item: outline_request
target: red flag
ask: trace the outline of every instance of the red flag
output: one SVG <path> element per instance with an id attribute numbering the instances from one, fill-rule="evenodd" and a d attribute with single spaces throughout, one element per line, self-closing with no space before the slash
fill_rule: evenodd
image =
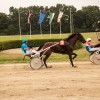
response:
<path id="1" fill-rule="evenodd" d="M 29 13 L 28 20 L 28 24 L 30 24 L 30 18 L 32 14 L 33 13 Z"/>

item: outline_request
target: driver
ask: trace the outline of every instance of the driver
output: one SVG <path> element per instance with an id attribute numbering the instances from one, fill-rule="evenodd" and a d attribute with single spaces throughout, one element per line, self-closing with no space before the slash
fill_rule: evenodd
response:
<path id="1" fill-rule="evenodd" d="M 29 47 L 28 48 L 27 42 L 28 44 L 28 40 L 27 39 L 23 39 L 22 42 L 21 48 L 22 52 L 26 55 L 34 54 L 38 52 L 37 51 Z"/>
<path id="2" fill-rule="evenodd" d="M 89 51 L 100 51 L 100 44 L 95 44 L 97 45 L 91 44 L 91 38 L 87 38 L 86 45 L 86 50 Z"/>

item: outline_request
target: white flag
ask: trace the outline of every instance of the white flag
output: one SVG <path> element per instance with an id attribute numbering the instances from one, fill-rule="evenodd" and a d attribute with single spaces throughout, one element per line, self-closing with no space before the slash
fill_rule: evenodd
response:
<path id="1" fill-rule="evenodd" d="M 54 17 L 55 13 L 50 13 L 49 15 L 50 21 L 49 19 L 49 23 L 50 25 Z"/>
<path id="2" fill-rule="evenodd" d="M 60 11 L 59 13 L 57 22 L 61 22 L 60 21 L 63 15 L 63 12 Z"/>

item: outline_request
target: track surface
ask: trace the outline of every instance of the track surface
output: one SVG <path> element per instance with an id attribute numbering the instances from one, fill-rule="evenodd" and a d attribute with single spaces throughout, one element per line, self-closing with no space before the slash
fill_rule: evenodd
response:
<path id="1" fill-rule="evenodd" d="M 75 68 L 72 68 L 70 64 L 71 63 L 61 62 L 59 63 L 48 63 L 48 65 L 52 65 L 52 67 L 51 69 L 47 69 L 44 67 L 43 67 L 39 70 L 32 70 L 29 65 L 30 64 L 0 64 L 0 100 L 100 100 L 100 65 L 95 65 L 90 62 L 75 62 L 73 63 L 79 67 Z"/>

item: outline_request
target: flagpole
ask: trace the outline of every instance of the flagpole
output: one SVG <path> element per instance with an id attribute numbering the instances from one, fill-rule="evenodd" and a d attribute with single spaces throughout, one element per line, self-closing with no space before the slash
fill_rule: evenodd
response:
<path id="1" fill-rule="evenodd" d="M 70 32 L 72 35 L 72 16 L 71 7 L 70 10 Z"/>
<path id="2" fill-rule="evenodd" d="M 31 38 L 31 22 L 30 24 L 30 40 Z"/>
<path id="3" fill-rule="evenodd" d="M 60 19 L 60 39 L 61 37 L 61 18 Z M 60 10 L 59 8 L 59 12 L 60 14 Z M 59 16 L 61 17 L 63 16 Z"/>
<path id="4" fill-rule="evenodd" d="M 40 23 L 40 28 L 41 40 L 42 38 L 42 23 L 46 14 L 41 12 L 41 11 L 40 9 L 40 14 L 38 22 L 39 25 Z"/>
<path id="5" fill-rule="evenodd" d="M 40 24 L 40 28 L 41 38 L 42 40 L 42 24 Z"/>
<path id="6" fill-rule="evenodd" d="M 42 38 L 42 24 L 40 22 L 40 28 L 41 40 Z M 41 14 L 41 9 L 40 12 Z"/>
<path id="7" fill-rule="evenodd" d="M 51 37 L 51 22 L 50 24 L 50 39 Z"/>
<path id="8" fill-rule="evenodd" d="M 63 14 L 62 10 L 61 12 L 59 8 L 59 10 L 58 21 L 60 25 L 60 39 L 61 37 L 61 25 L 62 27 L 61 23 L 62 25 L 61 20 Z"/>
<path id="9" fill-rule="evenodd" d="M 18 9 L 19 19 L 19 27 L 20 37 L 20 41 L 21 39 L 21 29 L 20 18 L 20 13 Z"/>
<path id="10" fill-rule="evenodd" d="M 31 38 L 31 20 L 29 24 L 30 24 L 30 40 Z M 29 13 L 30 15 L 30 11 L 29 9 Z"/>
<path id="11" fill-rule="evenodd" d="M 50 9 L 49 11 L 49 18 L 50 30 L 50 39 L 51 37 L 51 27 L 50 16 L 51 18 L 50 13 Z"/>
<path id="12" fill-rule="evenodd" d="M 61 19 L 60 21 L 60 39 L 61 37 Z"/>

